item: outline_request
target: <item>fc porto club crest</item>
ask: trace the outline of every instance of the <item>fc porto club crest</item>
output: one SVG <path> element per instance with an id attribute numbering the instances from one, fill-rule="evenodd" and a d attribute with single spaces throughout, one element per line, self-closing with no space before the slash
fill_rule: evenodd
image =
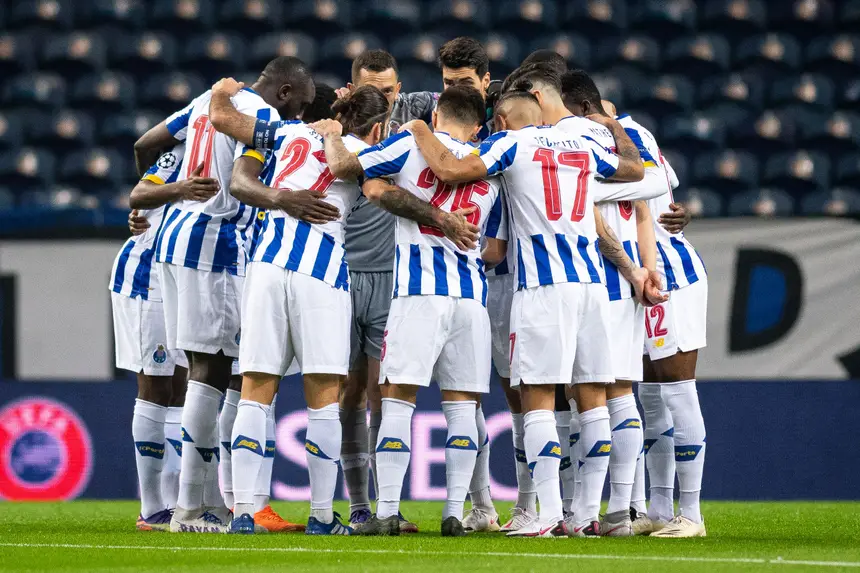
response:
<path id="1" fill-rule="evenodd" d="M 91 439 L 85 426 L 75 412 L 61 403 L 45 398 L 26 398 L 10 403 L 0 411 L 0 498 L 11 500 L 61 500 L 72 499 L 81 493 L 88 483 L 92 466 L 92 448 Z"/>
<path id="2" fill-rule="evenodd" d="M 152 357 L 154 362 L 158 364 L 163 364 L 167 359 L 167 352 L 163 344 L 159 344 L 154 352 Z"/>

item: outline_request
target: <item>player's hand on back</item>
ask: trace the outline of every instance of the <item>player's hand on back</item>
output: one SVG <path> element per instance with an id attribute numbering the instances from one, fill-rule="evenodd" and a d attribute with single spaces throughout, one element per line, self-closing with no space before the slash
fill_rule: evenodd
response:
<path id="1" fill-rule="evenodd" d="M 212 92 L 216 94 L 225 94 L 231 97 L 235 96 L 244 86 L 244 82 L 239 82 L 230 77 L 223 78 L 217 82 L 212 86 Z"/>
<path id="2" fill-rule="evenodd" d="M 458 249 L 465 251 L 473 249 L 477 246 L 480 235 L 480 231 L 479 227 L 469 222 L 466 216 L 474 212 L 477 207 L 469 207 L 448 213 L 444 216 L 440 225 L 440 229 L 448 239 L 452 241 Z"/>
<path id="3" fill-rule="evenodd" d="M 661 214 L 658 219 L 658 223 L 666 229 L 669 233 L 676 234 L 681 232 L 690 222 L 692 218 L 692 214 L 683 204 L 675 203 L 669 204 L 670 212 Z"/>
<path id="4" fill-rule="evenodd" d="M 145 216 L 141 216 L 136 208 L 129 213 L 128 220 L 128 224 L 131 234 L 135 236 L 142 234 L 150 227 L 150 224 Z"/>
<path id="5" fill-rule="evenodd" d="M 414 119 L 410 121 L 403 124 L 399 127 L 398 132 L 399 133 L 407 132 L 414 133 L 416 129 L 426 128 L 427 124 L 422 120 L 418 119 Z"/>
<path id="6" fill-rule="evenodd" d="M 656 305 L 665 302 L 669 299 L 669 295 L 661 293 L 662 287 L 662 277 L 657 271 L 649 271 L 644 286 L 642 304 L 647 307 Z"/>
<path id="7" fill-rule="evenodd" d="M 335 94 L 338 99 L 343 99 L 349 96 L 351 92 L 349 88 L 347 87 L 343 87 L 335 89 Z"/>
<path id="8" fill-rule="evenodd" d="M 220 189 L 220 184 L 216 179 L 208 177 L 201 176 L 205 164 L 200 164 L 189 176 L 189 178 L 179 183 L 180 189 L 179 200 L 203 202 L 207 201 L 212 197 L 217 194 Z"/>
<path id="9" fill-rule="evenodd" d="M 276 201 L 278 207 L 294 218 L 302 220 L 312 224 L 322 224 L 339 219 L 340 213 L 336 207 L 324 201 L 325 193 L 312 190 L 300 190 L 278 189 Z"/>
<path id="10" fill-rule="evenodd" d="M 324 119 L 314 123 L 309 126 L 321 136 L 324 138 L 341 136 L 343 132 L 343 127 L 341 123 L 333 119 Z"/>
<path id="11" fill-rule="evenodd" d="M 615 119 L 603 114 L 595 113 L 587 116 L 587 119 L 593 121 L 602 125 L 610 129 L 618 123 Z"/>

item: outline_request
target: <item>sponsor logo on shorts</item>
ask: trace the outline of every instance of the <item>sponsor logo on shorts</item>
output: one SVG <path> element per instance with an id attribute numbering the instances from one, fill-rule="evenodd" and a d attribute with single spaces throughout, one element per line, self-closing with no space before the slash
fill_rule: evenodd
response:
<path id="1" fill-rule="evenodd" d="M 692 461 L 698 456 L 703 446 L 699 445 L 693 445 L 679 446 L 675 445 L 675 458 L 676 462 Z"/>
<path id="2" fill-rule="evenodd" d="M 245 449 L 263 456 L 263 450 L 259 441 L 253 439 L 243 435 L 238 435 L 231 445 L 231 451 L 235 451 L 239 449 Z"/>
<path id="3" fill-rule="evenodd" d="M 637 419 L 627 419 L 615 427 L 612 431 L 617 431 L 627 429 L 636 429 L 641 428 L 641 420 Z"/>
<path id="4" fill-rule="evenodd" d="M 476 443 L 466 436 L 453 436 L 446 442 L 446 448 L 465 450 L 477 450 Z"/>
<path id="5" fill-rule="evenodd" d="M 538 455 L 540 457 L 552 457 L 556 458 L 561 459 L 562 455 L 560 443 L 556 442 L 547 442 L 543 448 Z"/>
<path id="6" fill-rule="evenodd" d="M 140 442 L 135 442 L 135 446 L 139 454 L 144 457 L 153 457 L 157 459 L 163 459 L 165 451 L 165 444 L 161 443 L 149 442 L 142 441 Z"/>
<path id="7" fill-rule="evenodd" d="M 240 345 L 241 335 L 241 331 L 240 331 L 238 332 L 237 332 L 234 339 L 236 345 Z"/>
<path id="8" fill-rule="evenodd" d="M 656 340 L 654 344 L 656 348 L 662 348 L 665 344 L 665 339 L 662 337 Z"/>
<path id="9" fill-rule="evenodd" d="M 586 457 L 602 457 L 609 456 L 611 452 L 611 441 L 597 441 L 589 452 Z"/>
<path id="10" fill-rule="evenodd" d="M 153 361 L 158 364 L 162 364 L 166 362 L 168 355 L 164 345 L 159 344 L 154 352 L 152 356 Z"/>
<path id="11" fill-rule="evenodd" d="M 385 437 L 381 441 L 376 451 L 379 452 L 401 452 L 406 453 L 410 451 L 407 445 L 400 439 Z"/>

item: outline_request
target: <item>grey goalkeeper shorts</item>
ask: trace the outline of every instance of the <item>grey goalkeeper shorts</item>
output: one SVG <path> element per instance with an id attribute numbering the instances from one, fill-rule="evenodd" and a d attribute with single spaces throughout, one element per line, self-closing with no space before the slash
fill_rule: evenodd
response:
<path id="1" fill-rule="evenodd" d="M 350 271 L 350 292 L 352 299 L 353 314 L 351 334 L 350 366 L 352 367 L 363 354 L 379 360 L 381 353 L 385 329 L 390 307 L 393 285 L 393 272 L 356 272 Z"/>

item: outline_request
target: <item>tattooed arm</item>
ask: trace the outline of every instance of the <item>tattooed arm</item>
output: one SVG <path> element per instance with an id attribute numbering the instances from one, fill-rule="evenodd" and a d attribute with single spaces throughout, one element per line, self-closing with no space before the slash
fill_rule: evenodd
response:
<path id="1" fill-rule="evenodd" d="M 633 283 L 637 272 L 638 267 L 625 251 L 622 244 L 609 226 L 605 222 L 597 207 L 594 207 L 594 212 L 597 228 L 597 232 L 600 239 L 599 244 L 599 248 L 604 257 L 617 267 L 624 278 Z"/>
<path id="2" fill-rule="evenodd" d="M 407 130 L 411 132 L 420 151 L 429 166 L 438 179 L 446 183 L 453 183 L 469 182 L 487 177 L 487 167 L 478 155 L 471 154 L 461 158 L 457 158 L 432 132 L 425 122 L 414 120 L 401 127 L 401 131 Z"/>
<path id="3" fill-rule="evenodd" d="M 607 179 L 617 181 L 642 181 L 645 172 L 643 162 L 636 145 L 617 120 L 601 114 L 593 114 L 588 116 L 589 119 L 606 127 L 613 135 L 616 145 L 616 154 L 619 158 L 619 164 L 615 174 Z"/>
<path id="4" fill-rule="evenodd" d="M 342 140 L 342 126 L 337 120 L 327 119 L 309 125 L 324 139 L 326 161 L 331 173 L 340 179 L 354 180 L 363 175 L 363 169 L 356 155 L 346 148 Z"/>

